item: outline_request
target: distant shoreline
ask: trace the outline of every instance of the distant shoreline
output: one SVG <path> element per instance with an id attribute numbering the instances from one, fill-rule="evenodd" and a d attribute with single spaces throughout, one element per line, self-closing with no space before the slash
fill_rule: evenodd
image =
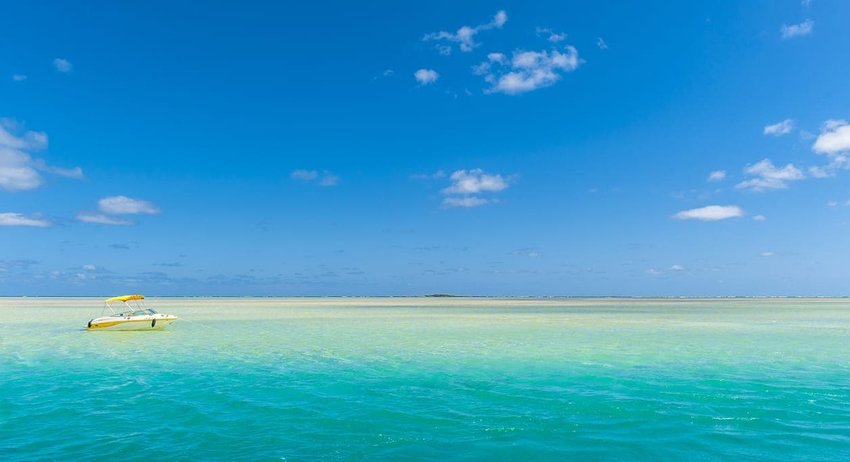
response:
<path id="1" fill-rule="evenodd" d="M 790 300 L 809 300 L 850 299 L 850 295 L 826 296 L 769 295 L 747 296 L 610 296 L 606 295 L 559 296 L 531 295 L 514 296 L 504 295 L 461 295 L 439 294 L 411 295 L 168 295 L 152 294 L 145 297 L 152 298 L 201 298 L 214 299 L 218 298 L 265 299 L 370 299 L 378 298 L 393 299 L 492 299 L 515 300 L 642 300 L 646 301 L 657 300 L 767 300 L 775 299 Z M 98 295 L 0 295 L 0 299 L 25 298 L 93 298 L 97 299 L 110 297 L 115 294 L 102 294 Z"/>

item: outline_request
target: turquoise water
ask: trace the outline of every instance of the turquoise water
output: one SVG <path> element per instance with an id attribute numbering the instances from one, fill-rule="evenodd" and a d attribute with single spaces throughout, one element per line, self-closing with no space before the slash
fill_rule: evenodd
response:
<path id="1" fill-rule="evenodd" d="M 86 332 L 80 328 L 101 309 L 99 299 L 0 299 L 0 460 L 482 460 L 589 460 L 658 459 L 849 460 L 850 448 L 850 300 L 738 300 L 734 301 L 632 300 L 344 299 L 160 299 L 151 305 L 184 318 L 162 332 Z"/>

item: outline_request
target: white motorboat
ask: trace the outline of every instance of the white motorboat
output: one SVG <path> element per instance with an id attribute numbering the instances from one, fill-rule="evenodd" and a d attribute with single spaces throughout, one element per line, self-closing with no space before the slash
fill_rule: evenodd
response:
<path id="1" fill-rule="evenodd" d="M 108 310 L 111 314 L 93 319 L 88 322 L 87 329 L 92 330 L 126 331 L 155 330 L 162 329 L 178 319 L 177 316 L 160 313 L 153 309 L 145 306 L 144 301 L 144 295 L 134 294 L 109 298 L 105 300 L 104 311 Z"/>

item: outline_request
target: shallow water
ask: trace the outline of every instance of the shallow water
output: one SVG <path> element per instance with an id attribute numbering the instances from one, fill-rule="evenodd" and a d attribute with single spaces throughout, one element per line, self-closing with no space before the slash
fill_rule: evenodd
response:
<path id="1" fill-rule="evenodd" d="M 386 460 L 577 459 L 590 460 L 657 459 L 849 460 L 850 452 L 850 300 L 507 300 L 485 299 L 157 299 L 151 306 L 184 318 L 162 332 L 85 332 L 85 323 L 100 312 L 100 299 L 0 299 L 0 301 L 0 460 L 146 460 Z"/>

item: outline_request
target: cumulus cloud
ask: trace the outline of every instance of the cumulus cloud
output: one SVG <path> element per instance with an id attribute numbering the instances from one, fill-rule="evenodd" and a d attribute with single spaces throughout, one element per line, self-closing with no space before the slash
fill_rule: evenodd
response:
<path id="1" fill-rule="evenodd" d="M 449 195 L 458 194 L 476 194 L 484 192 L 496 192 L 504 190 L 508 187 L 508 182 L 499 174 L 492 175 L 484 173 L 482 169 L 473 169 L 471 170 L 458 170 L 452 173 L 450 177 L 452 184 L 443 190 L 443 194 Z"/>
<path id="2" fill-rule="evenodd" d="M 814 20 L 808 19 L 803 22 L 799 24 L 791 25 L 783 25 L 780 30 L 782 39 L 788 39 L 796 37 L 805 36 L 811 34 L 813 30 Z"/>
<path id="3" fill-rule="evenodd" d="M 78 213 L 76 217 L 79 222 L 89 223 L 111 225 L 132 225 L 133 222 L 125 219 L 109 216 L 104 214 L 92 213 L 84 213 Z"/>
<path id="4" fill-rule="evenodd" d="M 462 52 L 470 52 L 480 44 L 475 42 L 475 37 L 479 32 L 494 29 L 501 29 L 507 21 L 507 15 L 504 10 L 500 10 L 494 16 L 490 22 L 473 27 L 469 26 L 462 26 L 454 33 L 443 31 L 427 34 L 423 37 L 423 41 L 434 41 L 438 42 L 436 48 L 441 54 L 448 55 L 452 53 L 452 44 L 456 43 Z"/>
<path id="5" fill-rule="evenodd" d="M 753 177 L 739 183 L 735 187 L 738 189 L 747 189 L 759 192 L 763 191 L 787 188 L 789 182 L 801 180 L 805 178 L 803 171 L 790 163 L 781 168 L 777 167 L 768 159 L 763 159 L 755 164 L 745 167 L 745 173 Z"/>
<path id="6" fill-rule="evenodd" d="M 421 85 L 427 85 L 435 82 L 439 78 L 439 74 L 435 70 L 422 68 L 414 72 L 414 76 L 417 82 Z"/>
<path id="7" fill-rule="evenodd" d="M 82 170 L 79 166 L 68 169 L 48 165 L 44 160 L 33 158 L 32 153 L 48 148 L 48 138 L 45 133 L 25 130 L 18 123 L 11 119 L 0 119 L 0 188 L 10 191 L 21 191 L 35 189 L 45 183 L 41 173 L 46 173 L 78 179 L 84 178 Z"/>
<path id="8" fill-rule="evenodd" d="M 484 91 L 490 93 L 503 93 L 511 95 L 523 93 L 550 86 L 560 80 L 561 74 L 571 72 L 577 69 L 583 61 L 579 58 L 577 49 L 571 46 L 565 46 L 563 52 L 557 49 L 537 51 L 526 51 L 516 50 L 509 61 L 503 53 L 490 53 L 487 60 L 473 67 L 473 73 L 484 76 L 484 80 L 492 86 Z"/>
<path id="9" fill-rule="evenodd" d="M 53 65 L 56 70 L 60 72 L 66 73 L 71 71 L 73 67 L 71 63 L 67 60 L 62 58 L 57 58 L 53 60 Z"/>
<path id="10" fill-rule="evenodd" d="M 723 180 L 727 177 L 726 171 L 722 170 L 716 170 L 718 171 L 714 171 L 710 172 L 709 177 L 708 175 L 707 181 L 712 182 L 718 182 Z"/>
<path id="11" fill-rule="evenodd" d="M 790 119 L 786 119 L 782 121 L 775 124 L 765 126 L 763 131 L 764 135 L 780 136 L 788 134 L 793 130 L 793 121 Z"/>
<path id="12" fill-rule="evenodd" d="M 482 196 L 486 194 L 494 194 L 508 188 L 510 182 L 499 174 L 487 174 L 481 169 L 474 169 L 468 170 L 463 169 L 453 172 L 449 177 L 451 184 L 440 192 L 445 196 L 442 205 L 445 207 L 475 207 L 497 202 L 497 200 Z"/>
<path id="13" fill-rule="evenodd" d="M 712 205 L 704 207 L 681 211 L 674 215 L 675 218 L 682 220 L 717 221 L 726 219 L 742 217 L 745 213 L 739 206 L 729 205 L 725 206 L 717 205 Z"/>
<path id="14" fill-rule="evenodd" d="M 148 214 L 152 215 L 160 213 L 160 209 L 148 201 L 130 198 L 126 196 L 120 195 L 118 196 L 112 196 L 103 198 L 98 201 L 98 207 L 101 212 L 112 215 L 135 214 Z"/>
<path id="15" fill-rule="evenodd" d="M 845 120 L 838 120 L 832 119 L 825 122 L 812 148 L 814 152 L 819 154 L 834 155 L 850 152 L 850 124 Z"/>
<path id="16" fill-rule="evenodd" d="M 52 223 L 42 218 L 34 216 L 26 216 L 20 213 L 8 212 L 0 213 L 0 226 L 9 226 L 38 227 L 48 227 L 52 225 Z"/>

